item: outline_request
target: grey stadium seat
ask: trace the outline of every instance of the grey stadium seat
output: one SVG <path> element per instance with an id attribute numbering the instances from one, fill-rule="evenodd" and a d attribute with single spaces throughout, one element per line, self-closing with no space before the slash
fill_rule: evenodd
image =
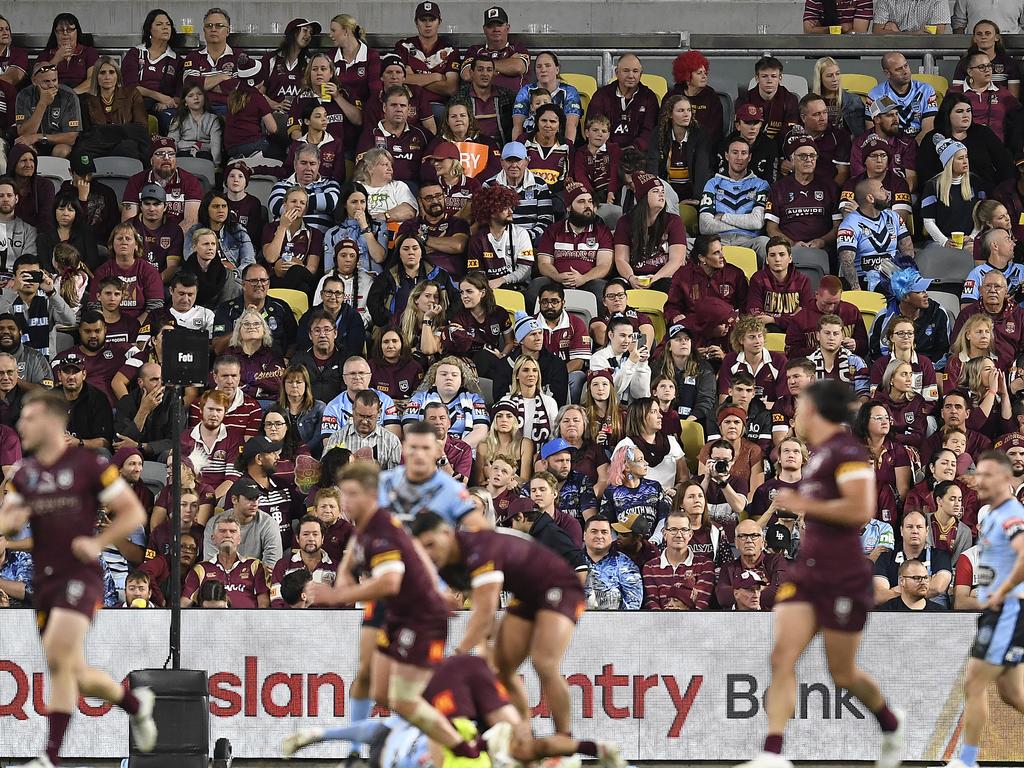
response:
<path id="1" fill-rule="evenodd" d="M 142 162 L 135 158 L 120 156 L 105 156 L 103 157 L 95 157 L 94 161 L 97 176 L 112 175 L 122 175 L 129 177 L 145 169 Z"/>
<path id="2" fill-rule="evenodd" d="M 924 277 L 933 278 L 944 283 L 962 283 L 974 266 L 973 256 L 969 251 L 933 246 L 928 246 L 916 255 L 916 260 L 919 270 Z"/>
<path id="3" fill-rule="evenodd" d="M 951 318 L 951 325 L 956 319 L 960 310 L 960 297 L 955 295 L 941 291 L 934 291 L 928 290 L 929 297 L 941 306 Z"/>
<path id="4" fill-rule="evenodd" d="M 178 168 L 185 170 L 201 179 L 205 178 L 209 185 L 204 185 L 204 192 L 214 187 L 216 180 L 216 168 L 211 160 L 185 156 L 179 156 L 177 159 Z"/>

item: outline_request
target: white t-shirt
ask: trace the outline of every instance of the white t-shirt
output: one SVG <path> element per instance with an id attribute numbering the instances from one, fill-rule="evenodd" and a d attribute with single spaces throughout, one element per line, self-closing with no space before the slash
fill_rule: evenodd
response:
<path id="1" fill-rule="evenodd" d="M 669 451 L 658 466 L 650 466 L 646 477 L 659 483 L 664 490 L 673 489 L 676 483 L 677 461 L 685 456 L 684 450 L 674 436 L 668 436 L 669 446 Z M 615 451 L 624 446 L 638 447 L 631 438 L 626 437 L 615 446 Z"/>
<path id="2" fill-rule="evenodd" d="M 384 213 L 402 203 L 409 203 L 414 210 L 418 210 L 418 204 L 410 189 L 404 182 L 395 180 L 381 187 L 374 187 L 364 184 L 367 194 L 367 211 L 370 216 Z"/>

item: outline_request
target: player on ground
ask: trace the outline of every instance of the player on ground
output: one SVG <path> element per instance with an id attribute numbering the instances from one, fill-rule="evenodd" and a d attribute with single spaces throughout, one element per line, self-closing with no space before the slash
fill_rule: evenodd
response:
<path id="1" fill-rule="evenodd" d="M 103 671 L 87 665 L 83 647 L 94 614 L 103 602 L 103 579 L 99 558 L 105 547 L 125 538 L 145 522 L 145 513 L 134 492 L 119 475 L 118 469 L 89 449 L 70 445 L 67 439 L 68 405 L 61 393 L 50 390 L 38 390 L 26 396 L 18 427 L 25 453 L 32 454 L 12 470 L 6 497 L 0 509 L 0 533 L 12 535 L 20 531 L 27 522 L 31 524 L 35 569 L 34 606 L 50 673 L 50 695 L 47 704 L 48 733 L 45 753 L 28 764 L 29 768 L 49 768 L 60 764 L 59 754 L 69 722 L 80 696 L 97 697 L 120 707 L 131 716 L 136 746 L 144 753 L 154 749 L 158 733 L 152 717 L 155 696 L 149 688 L 126 690 Z M 99 507 L 105 506 L 113 522 L 95 534 Z"/>
<path id="2" fill-rule="evenodd" d="M 967 665 L 964 686 L 963 742 L 959 758 L 950 762 L 947 768 L 963 768 L 977 766 L 981 738 L 989 717 L 988 688 L 993 681 L 1004 703 L 1024 713 L 1024 602 L 1024 508 L 1011 492 L 1012 463 L 1002 451 L 987 451 L 978 458 L 976 476 L 979 499 L 991 507 L 979 528 L 979 584 L 978 599 L 984 609 L 978 621 L 978 633 Z"/>
<path id="3" fill-rule="evenodd" d="M 377 704 L 393 709 L 397 714 L 461 758 L 476 758 L 480 750 L 464 740 L 447 719 L 422 697 L 434 665 L 442 661 L 447 634 L 448 605 L 436 586 L 436 575 L 428 560 L 419 552 L 399 521 L 377 503 L 379 473 L 376 467 L 366 462 L 356 462 L 346 466 L 339 474 L 338 487 L 346 513 L 356 527 L 357 564 L 365 567 L 371 576 L 356 585 L 348 573 L 340 573 L 334 586 L 311 584 L 308 592 L 317 605 L 340 605 L 386 598 L 388 602 L 384 629 L 379 636 L 372 666 L 372 695 Z"/>
<path id="4" fill-rule="evenodd" d="M 457 531 L 436 513 L 424 512 L 412 521 L 411 530 L 440 570 L 441 577 L 455 589 L 471 590 L 472 611 L 465 635 L 454 651 L 458 654 L 468 653 L 478 646 L 485 646 L 493 631 L 502 588 L 509 591 L 513 599 L 496 631 L 494 657 L 500 681 L 507 687 L 522 718 L 529 721 L 529 708 L 523 683 L 518 673 L 520 665 L 530 656 L 552 715 L 557 737 L 571 742 L 570 693 L 560 670 L 561 662 L 571 640 L 576 622 L 585 608 L 585 597 L 579 580 L 563 559 L 549 549 L 513 532 L 481 531 L 477 532 Z M 599 747 L 593 741 L 571 745 L 562 742 L 552 754 L 570 754 L 576 752 L 598 758 Z M 618 753 L 612 745 L 600 745 L 614 753 L 607 758 L 613 765 Z"/>
<path id="5" fill-rule="evenodd" d="M 799 556 L 775 597 L 774 645 L 771 657 L 772 680 L 766 694 L 768 729 L 763 752 L 740 768 L 791 768 L 791 762 L 781 756 L 785 727 L 794 714 L 797 694 L 796 665 L 803 652 L 817 634 L 822 633 L 830 674 L 836 686 L 850 691 L 875 715 L 883 733 L 878 768 L 897 768 L 902 746 L 903 713 L 891 711 L 875 681 L 856 665 L 856 655 L 867 616 L 873 604 L 872 569 L 861 548 L 859 532 L 874 516 L 876 507 L 875 474 L 865 449 L 843 425 L 850 416 L 854 395 L 847 385 L 831 379 L 811 383 L 798 397 L 793 427 L 812 449 L 812 456 L 804 470 L 798 491 L 783 489 L 775 498 L 777 508 L 796 513 L 807 520 Z"/>

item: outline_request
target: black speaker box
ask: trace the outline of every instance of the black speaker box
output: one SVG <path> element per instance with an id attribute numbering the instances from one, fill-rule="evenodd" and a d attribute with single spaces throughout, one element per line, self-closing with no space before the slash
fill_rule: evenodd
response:
<path id="1" fill-rule="evenodd" d="M 209 340 L 206 334 L 194 332 L 178 328 L 166 331 L 163 336 L 163 355 L 162 376 L 165 384 L 180 385 L 185 386 L 203 384 L 207 381 L 209 370 Z"/>
<path id="2" fill-rule="evenodd" d="M 132 671 L 129 676 L 130 687 L 146 686 L 151 688 L 157 696 L 154 712 L 158 733 L 157 745 L 151 753 L 144 754 L 137 751 L 133 739 L 130 746 L 129 768 L 207 768 L 209 760 L 210 723 L 207 673 L 203 670 L 177 670 L 149 669 Z"/>

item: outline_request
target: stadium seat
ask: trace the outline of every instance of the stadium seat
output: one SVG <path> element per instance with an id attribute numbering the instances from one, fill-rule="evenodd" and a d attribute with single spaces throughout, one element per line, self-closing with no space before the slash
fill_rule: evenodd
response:
<path id="1" fill-rule="evenodd" d="M 596 78 L 589 75 L 570 73 L 560 73 L 559 78 L 561 81 L 576 88 L 580 95 L 582 108 L 585 114 L 590 100 L 598 87 Z"/>
<path id="2" fill-rule="evenodd" d="M 799 99 L 806 95 L 810 89 L 806 78 L 799 75 L 783 74 L 781 84 Z M 749 90 L 756 87 L 756 78 L 751 78 L 746 89 Z"/>
<path id="3" fill-rule="evenodd" d="M 69 161 L 65 158 L 42 156 L 37 157 L 37 173 L 41 176 L 52 179 L 58 179 L 61 181 L 71 181 L 71 173 Z"/>
<path id="4" fill-rule="evenodd" d="M 96 175 L 122 175 L 129 177 L 145 169 L 142 162 L 135 158 L 120 156 L 100 156 L 93 158 L 96 169 Z"/>
<path id="5" fill-rule="evenodd" d="M 305 292 L 291 289 L 272 288 L 268 290 L 268 295 L 285 302 L 291 309 L 296 320 L 297 321 L 309 310 L 309 298 Z"/>
<path id="6" fill-rule="evenodd" d="M 884 296 L 872 291 L 851 290 L 843 292 L 842 299 L 856 306 L 860 309 L 866 329 L 870 330 L 875 318 L 886 306 L 886 300 Z"/>
<path id="7" fill-rule="evenodd" d="M 945 292 L 928 290 L 929 297 L 942 307 L 950 317 L 951 325 L 956 321 L 960 311 L 960 300 L 959 296 Z"/>
<path id="8" fill-rule="evenodd" d="M 919 270 L 924 277 L 933 278 L 944 283 L 962 283 L 974 266 L 974 261 L 972 253 L 968 251 L 949 248 L 927 247 L 918 252 L 916 259 Z"/>
<path id="9" fill-rule="evenodd" d="M 832 273 L 827 254 L 823 253 L 816 249 L 796 248 L 793 252 L 793 261 L 798 270 L 804 274 L 811 280 L 812 288 L 816 290 L 821 279 L 826 275 Z"/>
<path id="10" fill-rule="evenodd" d="M 665 97 L 669 89 L 668 81 L 663 76 L 652 74 L 641 74 L 641 82 L 653 91 L 658 100 L 659 104 Z M 613 78 L 609 83 L 616 81 Z"/>
<path id="11" fill-rule="evenodd" d="M 817 265 L 803 264 L 796 264 L 797 271 L 804 275 L 809 280 L 812 290 L 816 291 L 824 275 L 821 269 Z"/>
<path id="12" fill-rule="evenodd" d="M 949 87 L 949 81 L 944 77 L 939 75 L 925 74 L 912 74 L 912 79 L 921 82 L 931 85 L 935 91 L 938 98 L 939 103 L 947 92 Z"/>
<path id="13" fill-rule="evenodd" d="M 509 289 L 497 288 L 494 292 L 495 301 L 497 305 L 507 310 L 510 316 L 514 321 L 514 316 L 517 311 L 526 311 L 525 298 L 523 294 Z"/>
<path id="14" fill-rule="evenodd" d="M 699 422 L 682 420 L 681 423 L 681 431 L 682 445 L 687 463 L 690 470 L 691 474 L 696 474 L 698 467 L 698 456 L 705 442 L 704 430 Z"/>
<path id="15" fill-rule="evenodd" d="M 726 92 L 716 89 L 717 94 L 722 107 L 723 117 L 723 136 L 727 136 L 731 134 L 735 117 L 735 107 L 734 98 Z"/>
<path id="16" fill-rule="evenodd" d="M 103 172 L 97 171 L 94 178 L 110 188 L 114 193 L 118 201 L 123 201 L 125 189 L 131 174 L 126 174 L 118 172 Z"/>
<path id="17" fill-rule="evenodd" d="M 565 289 L 565 300 L 566 310 L 572 314 L 580 316 L 588 326 L 591 320 L 599 315 L 596 296 L 588 291 L 576 289 Z"/>
<path id="18" fill-rule="evenodd" d="M 494 403 L 493 392 L 493 380 L 485 377 L 480 377 L 478 380 L 479 392 L 485 403 L 489 407 Z"/>
<path id="19" fill-rule="evenodd" d="M 735 266 L 741 269 L 749 280 L 757 270 L 757 256 L 754 250 L 746 247 L 730 245 L 723 245 L 723 251 L 726 262 Z"/>
<path id="20" fill-rule="evenodd" d="M 868 75 L 852 73 L 845 73 L 840 75 L 842 89 L 861 96 L 866 97 L 871 90 L 879 84 L 875 77 Z"/>
<path id="21" fill-rule="evenodd" d="M 216 182 L 216 167 L 212 161 L 204 158 L 189 157 L 178 156 L 178 167 L 191 173 L 196 176 L 207 180 L 208 184 L 207 190 L 214 187 Z"/>
<path id="22" fill-rule="evenodd" d="M 666 320 L 664 316 L 664 307 L 668 297 L 664 292 L 647 289 L 629 289 L 627 293 L 627 302 L 628 306 L 649 316 L 655 329 L 655 343 L 660 342 L 664 337 L 666 330 Z"/>
<path id="23" fill-rule="evenodd" d="M 765 334 L 765 341 L 767 349 L 771 352 L 785 353 L 785 333 L 778 333 L 770 332 Z"/>
<path id="24" fill-rule="evenodd" d="M 268 175 L 257 174 L 253 174 L 249 181 L 247 188 L 248 193 L 263 201 L 265 205 L 269 199 L 272 189 L 279 179 Z M 272 217 L 268 217 L 266 221 L 272 221 Z"/>

